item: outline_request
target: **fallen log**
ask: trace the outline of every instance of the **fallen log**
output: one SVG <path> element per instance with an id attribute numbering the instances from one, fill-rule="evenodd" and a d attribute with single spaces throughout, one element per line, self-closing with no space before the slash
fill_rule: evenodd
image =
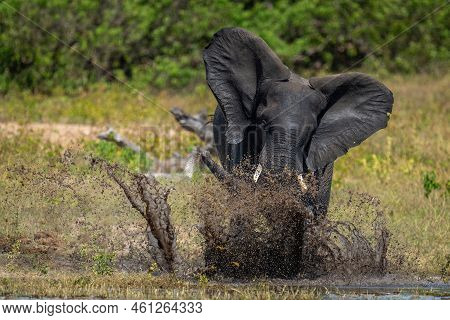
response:
<path id="1" fill-rule="evenodd" d="M 173 106 L 171 113 L 182 128 L 195 134 L 204 142 L 204 146 L 196 148 L 192 153 L 185 158 L 181 157 L 178 153 L 174 153 L 172 157 L 165 160 L 161 160 L 157 158 L 151 158 L 148 153 L 143 150 L 140 146 L 134 143 L 119 133 L 113 128 L 110 127 L 105 131 L 96 136 L 102 140 L 115 143 L 118 147 L 127 148 L 137 153 L 143 154 L 152 165 L 151 173 L 157 175 L 162 175 L 171 174 L 175 172 L 183 172 L 186 176 L 191 177 L 196 163 L 202 165 L 203 163 L 210 168 L 216 168 L 212 164 L 212 160 L 210 154 L 216 152 L 213 141 L 213 135 L 212 124 L 207 121 L 206 112 L 200 112 L 193 115 L 189 115 L 179 108 Z M 207 159 L 202 155 L 202 162 L 198 162 L 198 155 L 204 151 L 209 152 Z M 218 177 L 218 168 L 212 170 L 213 174 Z"/>
<path id="2" fill-rule="evenodd" d="M 175 119 L 180 125 L 183 128 L 188 131 L 192 132 L 198 136 L 205 144 L 203 148 L 207 150 L 211 153 L 215 154 L 216 151 L 214 147 L 213 136 L 213 130 L 212 123 L 207 120 L 206 112 L 200 112 L 196 114 L 192 115 L 187 114 L 181 109 L 177 107 L 172 107 L 171 112 Z"/>
<path id="3" fill-rule="evenodd" d="M 141 153 L 143 151 L 142 150 L 139 146 L 125 138 L 112 128 L 110 127 L 104 132 L 100 133 L 97 137 L 102 140 L 113 142 L 119 146 L 128 148 L 137 153 Z"/>

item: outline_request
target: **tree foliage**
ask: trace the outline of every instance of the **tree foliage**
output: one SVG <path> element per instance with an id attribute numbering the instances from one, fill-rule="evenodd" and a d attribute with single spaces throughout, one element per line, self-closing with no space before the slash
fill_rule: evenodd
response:
<path id="1" fill-rule="evenodd" d="M 240 26 L 255 32 L 265 39 L 287 65 L 301 74 L 323 71 L 342 71 L 352 67 L 382 69 L 391 72 L 417 72 L 434 62 L 449 61 L 449 7 L 446 1 L 426 0 L 350 0 L 328 1 L 313 0 L 245 1 L 221 0 L 213 1 L 163 0 L 159 1 L 133 0 L 8 0 L 0 3 L 0 91 L 5 91 L 12 87 L 46 90 L 58 86 L 67 89 L 82 87 L 101 80 L 127 80 L 137 86 L 181 87 L 204 76 L 201 52 L 213 34 L 224 26 Z M 409 26 L 428 15 L 429 16 L 409 30 Z M 441 6 L 434 14 L 429 13 Z M 362 59 L 370 53 L 370 58 Z"/>

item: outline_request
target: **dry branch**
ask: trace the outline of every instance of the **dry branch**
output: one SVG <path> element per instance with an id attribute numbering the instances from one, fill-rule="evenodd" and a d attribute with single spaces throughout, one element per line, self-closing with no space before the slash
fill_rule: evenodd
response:
<path id="1" fill-rule="evenodd" d="M 206 137 L 205 125 L 206 119 L 202 113 L 193 116 L 187 115 L 184 111 L 177 107 L 173 107 L 170 111 L 175 118 L 178 123 L 185 129 L 194 133 L 198 136 L 204 141 Z"/>
<path id="2" fill-rule="evenodd" d="M 204 150 L 199 150 L 200 157 L 202 161 L 208 168 L 219 181 L 229 180 L 231 179 L 231 175 L 218 164 L 213 160 L 209 152 Z"/>
<path id="3" fill-rule="evenodd" d="M 171 221 L 171 210 L 167 200 L 170 190 L 164 187 L 157 181 L 153 175 L 149 174 L 134 173 L 126 172 L 131 178 L 131 185 L 127 184 L 119 174 L 120 169 L 117 165 L 112 165 L 103 160 L 98 159 L 94 159 L 92 163 L 101 165 L 106 171 L 109 176 L 118 184 L 133 207 L 143 216 L 147 223 L 147 236 L 149 244 L 149 251 L 161 270 L 165 272 L 174 272 L 178 261 L 178 257 L 176 251 L 176 237 L 174 228 Z"/>
<path id="4" fill-rule="evenodd" d="M 215 153 L 216 151 L 214 147 L 213 140 L 213 131 L 212 124 L 208 122 L 207 117 L 205 112 L 201 112 L 194 115 L 189 115 L 179 108 L 174 107 L 170 110 L 175 119 L 185 130 L 195 133 L 205 144 L 204 148 L 210 152 Z"/>

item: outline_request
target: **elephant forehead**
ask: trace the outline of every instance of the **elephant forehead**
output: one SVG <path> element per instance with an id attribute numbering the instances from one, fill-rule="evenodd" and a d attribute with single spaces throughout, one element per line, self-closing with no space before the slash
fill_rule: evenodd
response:
<path id="1" fill-rule="evenodd" d="M 262 106 L 258 108 L 258 116 L 271 118 L 275 117 L 287 120 L 292 117 L 301 117 L 307 119 L 311 117 L 316 118 L 316 115 L 319 113 L 325 102 L 322 96 L 315 90 L 301 83 L 288 81 L 289 82 L 276 82 L 268 89 L 266 97 L 262 102 Z"/>

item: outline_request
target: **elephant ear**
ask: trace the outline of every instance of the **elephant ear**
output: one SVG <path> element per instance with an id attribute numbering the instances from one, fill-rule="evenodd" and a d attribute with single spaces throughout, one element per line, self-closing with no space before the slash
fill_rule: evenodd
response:
<path id="1" fill-rule="evenodd" d="M 225 28 L 216 33 L 204 51 L 203 56 L 205 64 L 207 82 L 224 113 L 228 124 L 226 135 L 227 143 L 236 144 L 243 140 L 243 132 L 250 122 L 249 119 L 255 107 L 259 89 L 272 80 L 288 80 L 290 76 L 290 71 L 262 39 L 251 33 L 241 28 Z"/>
<path id="2" fill-rule="evenodd" d="M 309 170 L 318 170 L 347 152 L 349 148 L 356 146 L 380 129 L 385 128 L 392 110 L 393 100 L 392 92 L 381 83 L 367 75 L 360 73 L 348 73 L 333 76 L 310 78 L 310 86 L 321 92 L 326 97 L 326 105 L 319 116 L 317 128 L 312 136 L 306 161 Z"/>

